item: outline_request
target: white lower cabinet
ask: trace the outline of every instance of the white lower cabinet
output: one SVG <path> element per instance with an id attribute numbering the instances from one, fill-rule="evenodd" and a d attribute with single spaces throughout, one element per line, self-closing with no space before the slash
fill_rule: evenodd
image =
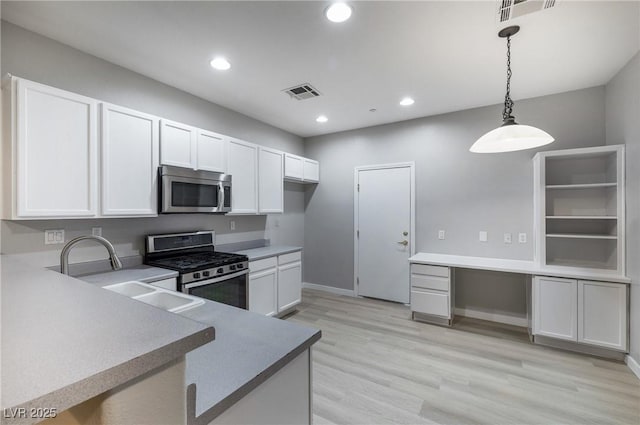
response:
<path id="1" fill-rule="evenodd" d="M 603 282 L 578 281 L 578 327 L 578 342 L 626 351 L 627 347 L 627 285 Z"/>
<path id="2" fill-rule="evenodd" d="M 295 252 L 249 262 L 249 301 L 248 310 L 270 316 L 279 314 L 289 310 L 301 302 L 302 276 L 301 251 Z"/>
<path id="3" fill-rule="evenodd" d="M 278 256 L 278 311 L 282 312 L 291 308 L 301 303 L 302 275 L 301 254 L 299 251 L 292 253 Z"/>
<path id="4" fill-rule="evenodd" d="M 627 317 L 628 288 L 626 284 L 535 276 L 533 283 L 533 325 L 532 334 L 571 341 L 622 351 L 627 351 L 628 330 Z"/>
<path id="5" fill-rule="evenodd" d="M 264 314 L 270 316 L 277 314 L 277 284 L 278 278 L 277 259 L 274 257 L 261 260 L 249 262 L 250 275 L 249 273 L 249 286 L 248 290 L 249 296 L 248 309 L 253 312 Z"/>
<path id="6" fill-rule="evenodd" d="M 543 277 L 535 277 L 533 291 L 533 334 L 551 337 L 564 340 L 577 341 L 577 324 L 578 310 L 577 281 L 573 279 L 566 279 Z"/>
<path id="7" fill-rule="evenodd" d="M 451 282 L 451 272 L 448 267 L 417 264 L 411 264 L 411 309 L 412 313 L 418 313 L 442 319 L 451 320 L 453 317 L 453 304 L 454 300 Z"/>

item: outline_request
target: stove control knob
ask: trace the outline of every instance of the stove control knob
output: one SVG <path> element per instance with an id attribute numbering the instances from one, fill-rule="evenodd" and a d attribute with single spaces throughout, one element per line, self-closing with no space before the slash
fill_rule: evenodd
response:
<path id="1" fill-rule="evenodd" d="M 237 267 L 238 269 L 242 269 L 244 267 L 243 264 L 238 264 Z"/>
<path id="2" fill-rule="evenodd" d="M 235 270 L 236 269 L 236 265 L 230 265 L 230 270 Z"/>
<path id="3" fill-rule="evenodd" d="M 200 273 L 194 273 L 193 276 L 194 279 L 199 279 L 201 277 Z"/>
<path id="4" fill-rule="evenodd" d="M 216 273 L 220 274 L 223 273 L 223 268 L 218 268 L 216 272 Z"/>
<path id="5" fill-rule="evenodd" d="M 210 276 L 210 272 L 208 271 L 203 271 L 202 275 L 204 276 L 202 277 L 206 277 Z"/>

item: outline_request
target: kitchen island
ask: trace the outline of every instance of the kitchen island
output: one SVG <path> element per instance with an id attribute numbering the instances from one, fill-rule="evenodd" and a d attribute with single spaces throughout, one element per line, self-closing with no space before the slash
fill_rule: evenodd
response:
<path id="1" fill-rule="evenodd" d="M 52 271 L 30 266 L 5 256 L 0 256 L 0 273 L 2 341 L 1 398 L 3 424 L 29 424 L 60 415 L 63 411 L 102 394 L 121 388 L 131 382 L 140 383 L 169 365 L 178 369 L 170 376 L 179 376 L 185 353 L 213 341 L 215 328 L 162 310 Z M 135 414 L 129 411 L 129 417 L 136 418 Z"/>

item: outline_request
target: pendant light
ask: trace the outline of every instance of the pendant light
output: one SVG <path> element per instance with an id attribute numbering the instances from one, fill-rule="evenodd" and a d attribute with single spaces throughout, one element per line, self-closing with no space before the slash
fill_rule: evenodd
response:
<path id="1" fill-rule="evenodd" d="M 490 131 L 481 137 L 471 146 L 470 151 L 476 153 L 491 153 L 508 152 L 528 149 L 543 146 L 553 142 L 554 138 L 544 131 L 532 126 L 518 124 L 512 115 L 512 111 L 514 103 L 511 98 L 510 93 L 510 81 L 512 73 L 511 68 L 510 54 L 511 36 L 515 35 L 519 30 L 520 26 L 511 26 L 501 30 L 497 35 L 502 38 L 507 38 L 507 83 L 503 114 L 503 122 L 501 126 L 495 129 Z"/>

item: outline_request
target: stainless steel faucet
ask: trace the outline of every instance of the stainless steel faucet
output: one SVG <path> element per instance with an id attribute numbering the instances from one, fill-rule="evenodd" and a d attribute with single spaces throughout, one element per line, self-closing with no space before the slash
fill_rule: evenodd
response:
<path id="1" fill-rule="evenodd" d="M 60 258 L 60 265 L 61 273 L 69 275 L 69 268 L 68 257 L 72 247 L 83 240 L 94 240 L 104 246 L 108 251 L 110 258 L 110 262 L 113 270 L 117 270 L 122 268 L 122 264 L 116 253 L 112 244 L 106 239 L 100 236 L 86 235 L 72 239 L 63 247 Z"/>

